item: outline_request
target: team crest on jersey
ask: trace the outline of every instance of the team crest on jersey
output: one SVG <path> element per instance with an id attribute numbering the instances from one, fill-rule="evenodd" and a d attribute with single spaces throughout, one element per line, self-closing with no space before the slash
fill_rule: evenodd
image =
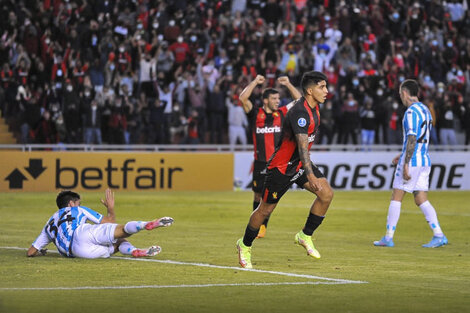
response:
<path id="1" fill-rule="evenodd" d="M 276 112 L 274 112 L 273 115 L 275 117 L 277 117 L 279 114 Z"/>
<path id="2" fill-rule="evenodd" d="M 302 127 L 306 126 L 306 119 L 302 117 L 303 118 L 299 118 L 297 122 L 298 124 L 298 126 Z"/>
<path id="3" fill-rule="evenodd" d="M 273 199 L 277 199 L 277 192 L 273 192 L 272 195 Z"/>

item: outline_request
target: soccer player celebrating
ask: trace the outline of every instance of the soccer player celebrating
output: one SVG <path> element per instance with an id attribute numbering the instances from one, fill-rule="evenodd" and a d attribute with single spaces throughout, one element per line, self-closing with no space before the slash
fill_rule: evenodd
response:
<path id="1" fill-rule="evenodd" d="M 319 259 L 321 254 L 315 249 L 312 240 L 312 234 L 322 222 L 330 204 L 333 198 L 333 191 L 325 177 L 310 159 L 309 150 L 313 143 L 318 130 L 320 121 L 319 104 L 324 102 L 328 93 L 327 84 L 327 78 L 322 72 L 312 71 L 304 74 L 301 81 L 303 97 L 295 101 L 292 107 L 286 114 L 280 138 L 275 151 L 268 162 L 266 178 L 263 188 L 261 202 L 257 209 L 252 213 L 243 238 L 237 240 L 237 247 L 240 265 L 245 268 L 252 268 L 251 257 L 251 247 L 265 218 L 269 216 L 275 208 L 279 200 L 294 182 L 301 187 L 313 193 L 317 196 L 312 205 L 304 228 L 295 235 L 295 242 L 305 248 L 309 256 Z"/>
<path id="2" fill-rule="evenodd" d="M 447 244 L 448 240 L 444 235 L 440 227 L 435 209 L 427 199 L 427 193 L 429 186 L 429 176 L 431 169 L 431 162 L 428 152 L 428 148 L 432 124 L 432 116 L 427 106 L 420 102 L 418 98 L 419 88 L 418 84 L 415 80 L 407 79 L 400 85 L 399 92 L 402 103 L 407 107 L 402 123 L 403 127 L 403 146 L 402 153 L 394 158 L 392 162 L 396 167 L 394 178 L 392 195 L 389 207 L 387 221 L 385 237 L 378 241 L 374 241 L 374 246 L 390 247 L 394 247 L 393 237 L 399 219 L 402 201 L 406 192 L 413 193 L 414 195 L 415 204 L 420 207 L 426 219 L 434 234 L 433 239 L 422 247 L 431 248 L 439 247 Z"/>
<path id="3" fill-rule="evenodd" d="M 261 107 L 255 108 L 249 99 L 255 87 L 265 82 L 265 77 L 261 75 L 257 75 L 255 79 L 240 93 L 239 99 L 251 122 L 254 150 L 254 164 L 252 189 L 254 193 L 253 210 L 256 210 L 260 203 L 262 187 L 264 183 L 266 171 L 267 162 L 273 153 L 280 137 L 282 124 L 286 113 L 290 105 L 279 108 L 280 98 L 279 91 L 272 88 L 268 88 L 263 91 L 262 98 L 263 104 Z M 278 78 L 278 82 L 289 90 L 293 99 L 299 99 L 301 96 L 300 92 L 292 85 L 287 76 L 282 76 Z M 258 235 L 259 238 L 264 238 L 269 219 L 267 215 L 260 228 Z"/>
<path id="4" fill-rule="evenodd" d="M 165 217 L 148 222 L 134 221 L 121 225 L 115 223 L 114 202 L 114 193 L 108 188 L 105 193 L 105 200 L 100 200 L 107 209 L 107 217 L 81 205 L 80 195 L 71 191 L 61 191 L 55 200 L 59 210 L 53 214 L 27 252 L 27 256 L 31 257 L 45 254 L 45 246 L 51 242 L 55 244 L 60 254 L 67 257 L 92 258 L 106 258 L 118 251 L 125 255 L 131 255 L 135 257 L 144 257 L 153 256 L 161 252 L 161 247 L 153 246 L 147 249 L 136 249 L 126 238 L 144 229 L 151 230 L 160 227 L 166 227 L 172 225 L 173 221 L 172 217 Z M 95 224 L 85 223 L 89 220 Z"/>

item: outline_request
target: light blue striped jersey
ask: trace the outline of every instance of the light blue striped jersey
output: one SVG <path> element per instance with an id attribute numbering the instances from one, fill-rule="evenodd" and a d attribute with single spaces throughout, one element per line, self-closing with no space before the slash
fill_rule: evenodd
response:
<path id="1" fill-rule="evenodd" d="M 32 245 L 38 250 L 42 249 L 51 242 L 55 244 L 59 252 L 63 255 L 69 257 L 73 257 L 71 250 L 71 246 L 75 229 L 80 225 L 89 220 L 94 223 L 100 223 L 103 217 L 101 214 L 96 212 L 89 208 L 81 206 L 76 207 L 67 207 L 60 209 L 55 213 L 53 214 L 44 227 L 41 233 L 33 243 Z"/>
<path id="2" fill-rule="evenodd" d="M 431 161 L 428 152 L 428 148 L 430 140 L 430 135 L 432 124 L 432 116 L 427 106 L 420 102 L 414 102 L 406 111 L 403 120 L 403 146 L 402 153 L 400 157 L 400 164 L 404 162 L 408 140 L 408 136 L 412 135 L 416 136 L 416 140 L 417 142 L 412 156 L 410 162 L 409 166 L 431 166 Z"/>

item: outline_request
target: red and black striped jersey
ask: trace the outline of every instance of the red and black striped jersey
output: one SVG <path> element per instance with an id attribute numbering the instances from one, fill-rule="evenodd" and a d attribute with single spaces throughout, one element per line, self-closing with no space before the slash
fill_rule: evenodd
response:
<path id="1" fill-rule="evenodd" d="M 281 135 L 282 124 L 287 111 L 289 107 L 285 106 L 272 113 L 267 113 L 262 107 L 254 108 L 247 114 L 251 123 L 254 148 L 254 159 L 258 161 L 267 162 L 274 152 Z"/>
<path id="2" fill-rule="evenodd" d="M 320 114 L 318 104 L 315 108 L 311 108 L 303 96 L 296 101 L 291 109 L 287 112 L 282 129 L 280 140 L 277 145 L 274 153 L 269 161 L 268 169 L 276 168 L 282 173 L 286 175 L 292 175 L 299 171 L 302 166 L 299 155 L 297 142 L 295 136 L 297 134 L 308 134 L 308 148 L 310 149 L 313 144 L 320 122 Z"/>

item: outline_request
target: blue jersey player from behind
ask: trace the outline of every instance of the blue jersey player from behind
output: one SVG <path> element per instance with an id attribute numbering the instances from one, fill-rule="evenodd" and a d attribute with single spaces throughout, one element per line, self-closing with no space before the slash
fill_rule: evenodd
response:
<path id="1" fill-rule="evenodd" d="M 406 192 L 414 194 L 415 203 L 422 211 L 433 233 L 432 241 L 422 246 L 428 248 L 435 248 L 448 244 L 448 240 L 443 233 L 439 223 L 435 209 L 427 199 L 427 192 L 429 188 L 429 177 L 431 169 L 431 161 L 428 153 L 428 149 L 432 124 L 432 116 L 426 105 L 420 102 L 418 98 L 419 88 L 418 84 L 415 80 L 407 79 L 400 86 L 399 92 L 402 103 L 407 107 L 403 120 L 403 146 L 402 153 L 396 157 L 392 162 L 396 167 L 393 184 L 393 189 L 387 217 L 386 235 L 380 241 L 374 241 L 374 246 L 394 247 L 393 237 L 399 219 L 402 201 Z"/>
<path id="2" fill-rule="evenodd" d="M 114 193 L 108 188 L 105 193 L 105 200 L 100 200 L 107 209 L 107 217 L 91 209 L 81 205 L 80 195 L 72 191 L 61 191 L 56 198 L 56 203 L 59 209 L 48 220 L 40 233 L 27 252 L 27 256 L 31 257 L 46 254 L 44 249 L 51 241 L 55 244 L 60 254 L 66 257 L 93 258 L 106 258 L 118 251 L 125 255 L 131 255 L 135 257 L 145 257 L 157 255 L 162 249 L 158 246 L 153 246 L 147 249 L 136 249 L 126 238 L 142 230 L 150 230 L 160 227 L 170 226 L 173 222 L 172 217 L 165 217 L 148 222 L 138 221 L 131 221 L 123 225 L 115 224 L 114 201 Z M 89 221 L 94 224 L 87 223 Z"/>

